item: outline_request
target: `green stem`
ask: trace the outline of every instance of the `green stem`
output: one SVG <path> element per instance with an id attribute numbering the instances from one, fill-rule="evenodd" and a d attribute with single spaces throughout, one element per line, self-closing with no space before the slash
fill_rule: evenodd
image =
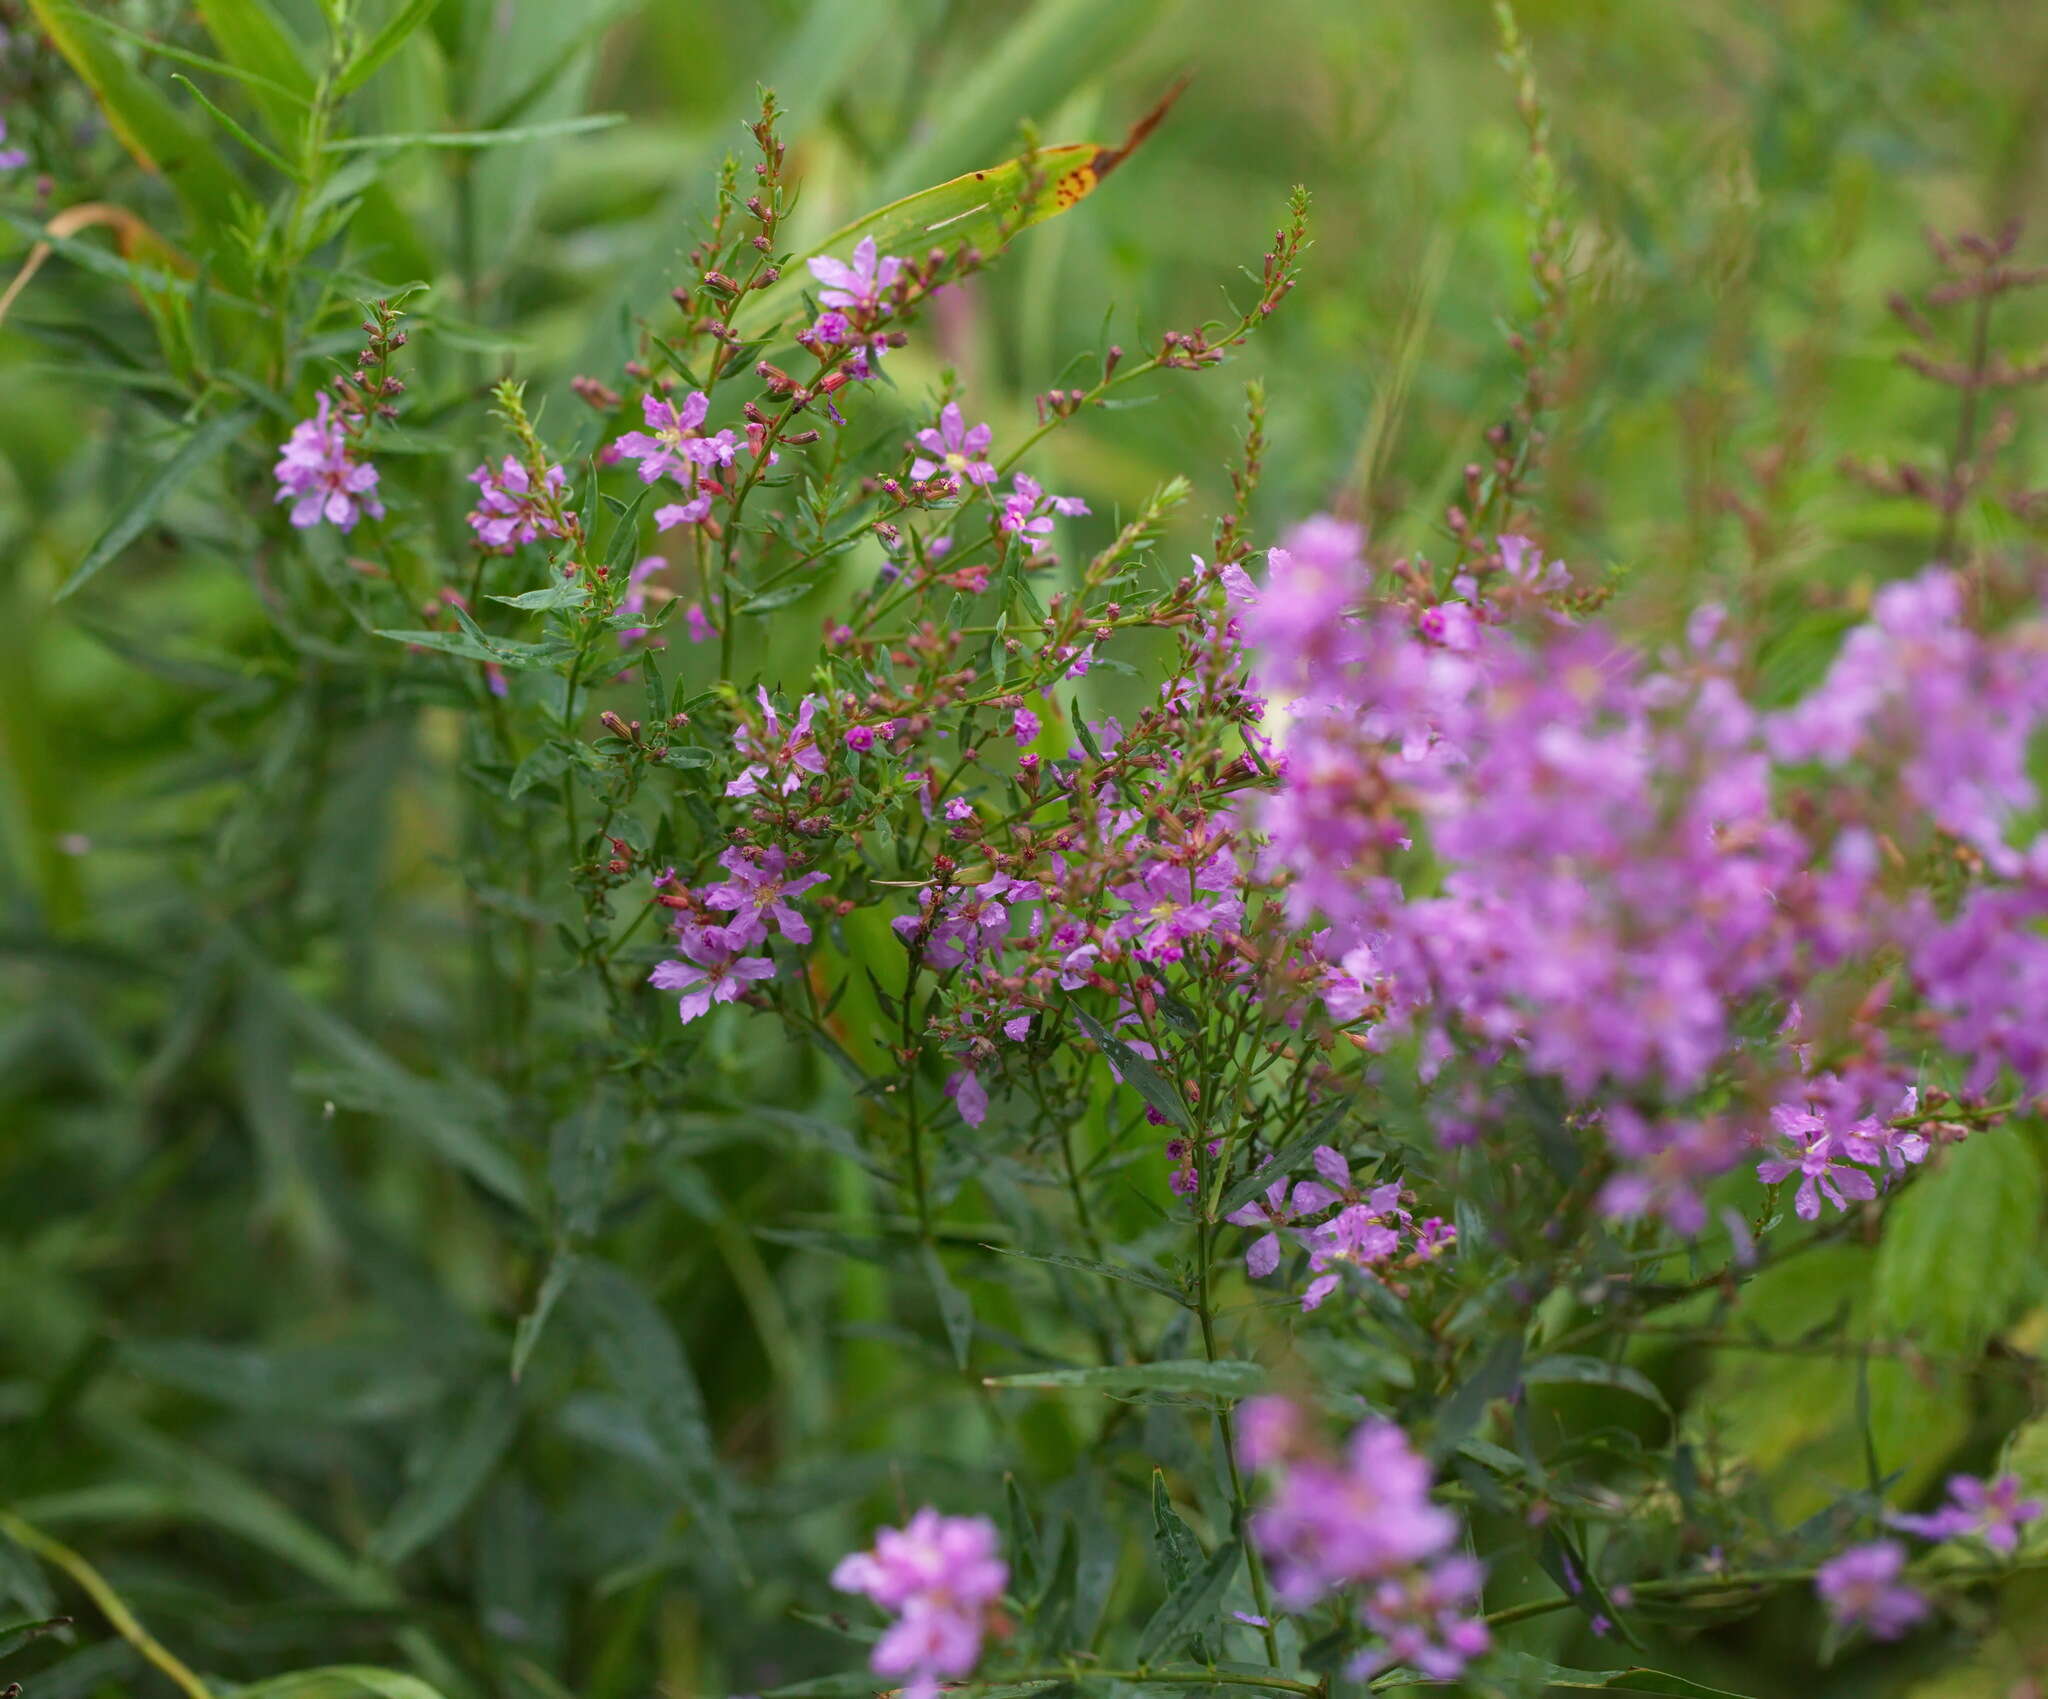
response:
<path id="1" fill-rule="evenodd" d="M 1278 1661 L 1277 1644 L 1262 1566 L 1248 1535 L 1249 1505 L 1238 1461 L 1232 1412 L 1222 1408 L 1217 1415 L 1218 1436 L 1227 1472 L 1233 1510 L 1233 1531 L 1242 1544 L 1256 1612 L 1266 1622 L 1260 1630 L 1268 1661 Z M 1196 1307 L 1206 1359 L 1213 1363 L 1217 1359 L 1211 1286 L 1214 1226 L 1206 1218 L 1198 1220 Z"/>
<path id="2" fill-rule="evenodd" d="M 0 1531 L 16 1544 L 66 1572 L 93 1601 L 115 1632 L 191 1699 L 214 1699 L 201 1678 L 150 1634 L 100 1573 L 75 1551 L 54 1540 L 14 1514 L 0 1510 Z"/>

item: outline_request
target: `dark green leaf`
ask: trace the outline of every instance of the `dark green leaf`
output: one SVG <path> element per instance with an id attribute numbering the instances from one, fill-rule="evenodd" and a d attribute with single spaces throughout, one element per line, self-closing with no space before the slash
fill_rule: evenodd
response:
<path id="1" fill-rule="evenodd" d="M 1190 1300 L 1181 1288 L 1158 1273 L 1135 1267 L 1058 1254 L 1033 1253 L 990 1244 L 984 1248 L 1002 1255 L 1100 1276 L 1136 1285 L 1172 1298 L 1185 1305 Z"/>
<path id="2" fill-rule="evenodd" d="M 421 1470 L 371 1542 L 371 1554 L 385 1565 L 396 1565 L 447 1528 L 464 1511 L 489 1478 L 510 1445 L 518 1424 L 519 1407 L 516 1392 L 504 1381 L 490 1380 L 478 1388 L 460 1424 L 428 1457 Z"/>
<path id="3" fill-rule="evenodd" d="M 1127 1084 L 1136 1089 L 1146 1102 L 1172 1124 L 1190 1132 L 1194 1130 L 1192 1119 L 1178 1092 L 1172 1088 L 1155 1067 L 1084 1012 L 1076 1009 L 1074 1018 L 1084 1033 L 1097 1043 Z"/>
<path id="4" fill-rule="evenodd" d="M 1217 1617 L 1223 1596 L 1242 1556 L 1237 1542 L 1233 1539 L 1222 1542 L 1203 1564 L 1170 1593 L 1143 1629 L 1138 1648 L 1138 1661 L 1145 1664 L 1189 1636 L 1198 1634 Z"/>
<path id="5" fill-rule="evenodd" d="M 1523 1383 L 1578 1384 L 1607 1386 L 1627 1391 L 1654 1404 L 1669 1415 L 1670 1407 L 1661 1391 L 1644 1375 L 1629 1366 L 1588 1356 L 1564 1354 L 1546 1357 L 1524 1366 L 1520 1372 Z"/>
<path id="6" fill-rule="evenodd" d="M 579 1273 L 574 1298 L 576 1312 L 614 1383 L 655 1444 L 663 1477 L 689 1505 L 699 1527 L 727 1563 L 743 1577 L 745 1568 L 726 1497 L 726 1480 L 696 1378 L 668 1321 L 656 1304 L 630 1276 L 610 1263 L 586 1259 Z"/>
<path id="7" fill-rule="evenodd" d="M 150 524 L 168 496 L 189 484 L 195 470 L 215 455 L 257 416 L 251 407 L 213 417 L 195 429 L 158 473 L 106 528 L 56 594 L 56 600 L 67 599 L 123 551 Z"/>

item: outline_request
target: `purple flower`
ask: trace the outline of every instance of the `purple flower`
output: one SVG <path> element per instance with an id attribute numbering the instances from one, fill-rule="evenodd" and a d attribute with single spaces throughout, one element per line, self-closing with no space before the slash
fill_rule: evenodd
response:
<path id="1" fill-rule="evenodd" d="M 1243 615 L 1246 638 L 1261 653 L 1262 666 L 1283 682 L 1301 685 L 1333 664 L 1347 645 L 1346 614 L 1365 600 L 1367 581 L 1362 534 L 1357 528 L 1320 515 L 1293 529 L 1283 545 L 1267 550 L 1267 581 Z"/>
<path id="2" fill-rule="evenodd" d="M 1383 1648 L 1360 1655 L 1346 1672 L 1355 1680 L 1365 1680 L 1395 1665 L 1409 1666 L 1434 1681 L 1457 1680 L 1470 1661 L 1485 1654 L 1492 1644 L 1485 1622 L 1475 1615 L 1485 1572 L 1477 1561 L 1460 1554 L 1443 1558 L 1430 1567 L 1412 1569 L 1377 1583 L 1366 1595 L 1360 1614 L 1364 1627 L 1383 1641 Z"/>
<path id="3" fill-rule="evenodd" d="M 1478 626 L 1471 607 L 1465 602 L 1440 603 L 1424 610 L 1418 619 L 1418 631 L 1425 640 L 1445 648 L 1461 652 L 1476 649 L 1478 641 Z"/>
<path id="4" fill-rule="evenodd" d="M 352 457 L 347 430 L 333 415 L 329 396 L 323 392 L 317 397 L 315 417 L 296 424 L 282 450 L 273 472 L 279 486 L 276 501 L 292 501 L 289 517 L 293 526 L 304 530 L 325 520 L 347 534 L 362 515 L 380 519 L 386 511 L 374 493 L 379 480 L 377 469 Z"/>
<path id="5" fill-rule="evenodd" d="M 946 1095 L 953 1100 L 964 1122 L 971 1127 L 979 1127 L 985 1120 L 989 1105 L 988 1093 L 972 1069 L 964 1069 L 951 1074 L 943 1088 Z"/>
<path id="6" fill-rule="evenodd" d="M 1906 1560 L 1906 1550 L 1895 1541 L 1876 1541 L 1852 1547 L 1820 1567 L 1815 1576 L 1816 1590 L 1837 1627 L 1845 1631 L 1863 1628 L 1878 1640 L 1897 1640 L 1928 1613 L 1929 1606 L 1922 1594 L 1898 1581 Z"/>
<path id="7" fill-rule="evenodd" d="M 855 247 L 851 265 L 828 256 L 810 259 L 809 268 L 814 278 L 826 287 L 820 289 L 818 299 L 822 306 L 870 317 L 882 311 L 882 297 L 904 271 L 906 262 L 897 256 L 879 256 L 874 238 L 866 237 Z"/>
<path id="8" fill-rule="evenodd" d="M 796 338 L 801 342 L 819 347 L 833 347 L 845 345 L 852 333 L 850 323 L 844 312 L 829 310 L 820 314 L 812 326 Z"/>
<path id="9" fill-rule="evenodd" d="M 1299 1450 L 1306 1434 L 1301 1408 L 1288 1398 L 1268 1395 L 1248 1400 L 1239 1410 L 1238 1449 L 1241 1461 L 1247 1468 L 1261 1470 L 1273 1467 Z"/>
<path id="10" fill-rule="evenodd" d="M 641 481 L 650 485 L 668 474 L 689 485 L 700 468 L 731 465 L 740 445 L 730 431 L 721 431 L 711 438 L 697 434 L 708 412 L 709 398 L 701 392 L 690 392 L 679 405 L 651 393 L 642 398 L 643 420 L 648 430 L 623 434 L 614 445 L 619 457 L 638 461 Z"/>
<path id="11" fill-rule="evenodd" d="M 1847 1209 L 1847 1199 L 1868 1200 L 1876 1196 L 1876 1182 L 1866 1170 L 1847 1164 L 1852 1154 L 1843 1139 L 1829 1130 L 1821 1117 L 1807 1110 L 1780 1103 L 1771 1109 L 1773 1128 L 1795 1151 L 1790 1157 L 1770 1158 L 1758 1164 L 1757 1175 L 1765 1184 L 1776 1184 L 1796 1172 L 1803 1176 L 1795 1197 L 1795 1210 L 1799 1218 L 1810 1221 L 1818 1218 L 1823 1195 L 1839 1212 Z"/>
<path id="12" fill-rule="evenodd" d="M 749 983 L 774 977 L 774 963 L 766 957 L 739 955 L 740 942 L 728 936 L 722 928 L 686 928 L 678 941 L 686 960 L 671 960 L 656 964 L 647 981 L 659 989 L 684 992 L 679 1004 L 680 1019 L 686 1024 L 706 1014 L 715 1003 L 730 1002 L 740 996 Z"/>
<path id="13" fill-rule="evenodd" d="M 1893 1526 L 1931 1540 L 1941 1541 L 1974 1536 L 1994 1551 L 2010 1557 L 2019 1547 L 2022 1527 L 2045 1514 L 2042 1500 L 2021 1498 L 2022 1484 L 2016 1475 L 2007 1474 L 1988 1482 L 1965 1474 L 1952 1477 L 1949 1483 L 1949 1502 L 1927 1515 L 1892 1514 L 1887 1518 Z"/>
<path id="14" fill-rule="evenodd" d="M 998 515 L 998 528 L 1005 533 L 1021 535 L 1033 548 L 1054 530 L 1053 514 L 1068 516 L 1087 514 L 1090 510 L 1082 499 L 1048 495 L 1034 479 L 1021 472 L 1014 475 L 1012 492 L 1003 498 Z"/>
<path id="15" fill-rule="evenodd" d="M 869 1665 L 878 1676 L 908 1679 L 901 1699 L 936 1699 L 941 1678 L 963 1679 L 973 1673 L 990 1620 L 998 1607 L 1009 1576 L 994 1525 L 983 1517 L 946 1517 L 925 1506 L 901 1529 L 880 1529 L 872 1550 L 847 1555 L 834 1570 L 831 1584 L 840 1591 L 863 1594 L 898 1618 L 875 1645 Z"/>
<path id="16" fill-rule="evenodd" d="M 1280 1261 L 1281 1245 L 1277 1230 L 1285 1227 L 1294 1219 L 1287 1206 L 1288 1182 L 1282 1178 L 1273 1180 L 1263 1195 L 1224 1217 L 1229 1223 L 1248 1228 L 1268 1228 L 1246 1251 L 1245 1262 L 1248 1275 L 1255 1280 L 1273 1274 Z"/>
<path id="17" fill-rule="evenodd" d="M 653 517 L 658 531 L 668 531 L 683 525 L 703 523 L 710 515 L 712 502 L 709 494 L 701 494 L 685 502 L 665 504 L 654 511 Z"/>
<path id="18" fill-rule="evenodd" d="M 479 486 L 478 503 L 466 518 L 484 548 L 509 554 L 517 544 L 534 542 L 540 535 L 563 536 L 563 529 L 549 510 L 560 506 L 560 494 L 567 482 L 564 468 L 558 464 L 547 468 L 540 493 L 533 490 L 531 476 L 523 463 L 508 454 L 495 473 L 488 463 L 477 466 L 468 479 Z"/>
<path id="19" fill-rule="evenodd" d="M 17 147 L 0 149 L 0 170 L 15 170 L 27 164 L 30 157 L 27 151 Z M 4 117 L 0 117 L 0 142 L 4 142 L 8 132 L 7 122 Z"/>
<path id="20" fill-rule="evenodd" d="M 923 481 L 942 471 L 958 479 L 984 487 L 994 482 L 998 472 L 986 457 L 993 436 L 989 424 L 983 423 L 967 429 L 959 405 L 949 402 L 941 411 L 938 428 L 922 429 L 915 440 L 926 453 L 912 462 L 911 477 Z"/>
<path id="21" fill-rule="evenodd" d="M 1305 1610 L 1334 1590 L 1397 1576 L 1444 1553 L 1459 1535 L 1455 1518 L 1431 1502 L 1429 1464 L 1413 1451 L 1400 1427 L 1372 1418 L 1353 1432 L 1342 1461 L 1299 1455 L 1281 1467 L 1269 1504 L 1252 1516 L 1252 1534 L 1271 1565 L 1277 1596 L 1289 1610 Z"/>
<path id="22" fill-rule="evenodd" d="M 761 780 L 780 773 L 779 791 L 786 795 L 798 788 L 804 775 L 822 776 L 827 768 L 811 725 L 821 700 L 810 694 L 800 700 L 796 721 L 785 736 L 778 711 L 763 685 L 756 690 L 765 725 L 765 736 L 742 724 L 735 733 L 735 747 L 751 761 L 738 777 L 727 784 L 724 794 L 730 798 L 757 794 Z"/>
<path id="23" fill-rule="evenodd" d="M 1304 1291 L 1300 1305 L 1304 1311 L 1313 1311 L 1340 1285 L 1342 1268 L 1363 1269 L 1393 1257 L 1400 1248 L 1400 1234 L 1384 1217 L 1399 1192 L 1397 1185 L 1378 1188 L 1368 1202 L 1349 1206 L 1309 1233 L 1310 1269 L 1317 1276 Z"/>
<path id="24" fill-rule="evenodd" d="M 782 935 L 797 944 L 810 943 L 813 934 L 808 923 L 790 904 L 790 900 L 828 879 L 825 872 L 815 872 L 792 878 L 786 875 L 787 855 L 781 848 L 749 849 L 734 847 L 723 852 L 718 860 L 733 878 L 710 886 L 701 894 L 707 907 L 735 912 L 735 918 L 724 930 L 743 947 L 756 946 L 767 939 L 766 921 L 773 920 Z"/>
<path id="25" fill-rule="evenodd" d="M 1539 594 L 1554 594 L 1570 587 L 1570 578 L 1566 567 L 1559 561 L 1544 562 L 1540 552 L 1528 538 L 1510 534 L 1498 538 L 1498 547 L 1503 567 L 1507 575 L 1526 590 Z"/>
<path id="26" fill-rule="evenodd" d="M 1028 709 L 1020 708 L 1013 711 L 1011 729 L 1013 738 L 1019 746 L 1027 745 L 1037 737 L 1041 723 L 1038 715 Z"/>

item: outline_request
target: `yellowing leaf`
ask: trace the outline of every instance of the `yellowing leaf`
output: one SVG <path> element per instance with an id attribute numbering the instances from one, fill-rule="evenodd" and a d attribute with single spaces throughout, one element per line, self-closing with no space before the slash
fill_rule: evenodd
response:
<path id="1" fill-rule="evenodd" d="M 744 337 L 763 337 L 801 312 L 804 291 L 813 286 L 807 261 L 828 256 L 845 260 L 862 240 L 873 240 L 879 252 L 921 260 L 935 249 L 952 256 L 972 247 L 992 256 L 1022 230 L 1064 212 L 1087 196 L 1151 134 L 1186 86 L 1177 83 L 1114 148 L 1091 142 L 1052 145 L 961 176 L 883 206 L 833 233 L 809 252 L 791 260 L 778 284 L 748 296 L 735 307 L 732 322 Z"/>

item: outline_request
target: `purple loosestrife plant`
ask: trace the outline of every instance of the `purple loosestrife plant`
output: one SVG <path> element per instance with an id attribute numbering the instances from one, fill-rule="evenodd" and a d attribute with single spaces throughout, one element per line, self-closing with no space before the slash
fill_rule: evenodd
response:
<path id="1" fill-rule="evenodd" d="M 863 1349 L 882 1346 L 929 1380 L 929 1451 L 796 1490 L 755 1461 L 797 1438 L 692 1412 L 684 1349 L 652 1325 L 598 1335 L 609 1374 L 656 1396 L 639 1409 L 580 1392 L 562 1422 L 680 1493 L 707 1570 L 751 1556 L 791 1573 L 898 1517 L 829 1573 L 886 1615 L 868 1671 L 919 1699 L 987 1683 L 1272 1684 L 1278 1692 L 1543 1679 L 1552 1654 L 1808 1588 L 1811 1638 L 1909 1634 L 2023 1551 L 2033 1487 L 1964 1478 L 1941 1509 L 1902 1515 L 1941 1464 L 1876 1436 L 1787 1487 L 1739 1448 L 1756 1410 L 1722 1394 L 1713 1352 L 1853 1359 L 1877 1407 L 1911 1407 L 1902 1323 L 1948 1250 L 1940 1223 L 1991 1198 L 2009 1235 L 2037 1226 L 2043 1178 L 2017 1119 L 2048 1085 L 2048 855 L 2034 754 L 2046 714 L 2039 571 L 1969 579 L 1952 563 L 1885 585 L 1798 678 L 1764 687 L 1751 606 L 1646 612 L 1546 545 L 1534 445 L 1491 431 L 1438 560 L 1396 552 L 1355 516 L 1261 508 L 1267 397 L 1248 387 L 1242 455 L 1209 525 L 1188 479 L 1124 488 L 1107 457 L 1052 458 L 1055 432 L 1108 428 L 1127 385 L 1214 372 L 1286 303 L 1308 244 L 1305 198 L 1293 201 L 1234 317 L 1084 354 L 1015 433 L 968 420 L 1012 415 L 928 366 L 933 314 L 982 311 L 959 286 L 1113 163 L 1109 150 L 1033 150 L 944 217 L 877 215 L 814 255 L 786 252 L 787 158 L 770 103 L 670 299 L 608 370 L 577 378 L 578 423 L 547 436 L 515 381 L 493 390 L 502 438 L 475 472 L 395 498 L 390 557 L 354 565 L 408 692 L 460 716 L 478 840 L 498 846 L 470 892 L 488 921 L 519 1129 L 545 1129 L 547 1216 L 516 1350 L 569 1352 L 586 1259 L 675 1203 L 691 1221 L 676 1280 L 721 1257 L 798 1408 L 821 1376 L 847 1383 L 835 1423 L 865 1433 Z M 293 526 L 373 517 L 390 323 L 380 343 L 293 434 L 278 472 Z M 788 1318 L 809 1257 L 846 1261 L 829 1352 L 809 1361 Z M 2011 1279 L 1936 1316 L 1945 1359 L 1983 1348 L 2030 1290 Z M 798 1199 L 755 1243 L 720 1186 Z M 1972 1554 L 1962 1561 L 1858 1537 L 1886 1524 Z M 523 1179 L 448 1136 L 511 1199 Z M 1529 352 L 1521 424 L 1551 399 Z M 959 1467 L 970 1428 L 1002 1466 Z"/>

